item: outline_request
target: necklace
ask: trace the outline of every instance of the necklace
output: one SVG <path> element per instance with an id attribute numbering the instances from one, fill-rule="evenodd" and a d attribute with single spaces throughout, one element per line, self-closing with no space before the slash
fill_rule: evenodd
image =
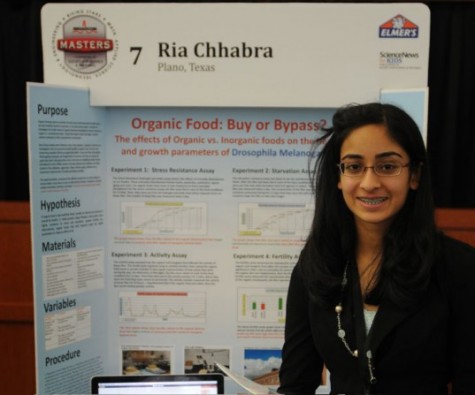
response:
<path id="1" fill-rule="evenodd" d="M 346 339 L 346 333 L 341 324 L 341 312 L 343 311 L 342 302 L 341 300 L 335 307 L 336 316 L 337 320 L 337 329 L 338 329 L 337 333 L 343 344 L 350 354 L 354 357 L 358 357 L 358 349 L 352 350 L 350 347 Z M 344 289 L 347 284 L 347 273 L 348 263 L 345 267 L 342 280 L 341 287 L 341 293 L 343 294 Z"/>
<path id="2" fill-rule="evenodd" d="M 335 307 L 336 316 L 337 320 L 337 334 L 344 346 L 352 357 L 358 358 L 359 354 L 358 349 L 352 350 L 346 339 L 346 333 L 342 326 L 341 321 L 341 314 L 343 310 L 341 299 L 340 301 Z M 366 355 L 368 362 L 368 368 L 371 385 L 372 384 L 376 383 L 376 378 L 373 373 L 374 369 L 372 358 L 372 354 L 371 350 L 367 350 Z M 343 300 L 343 293 L 348 281 L 347 276 L 348 263 L 345 267 L 344 271 L 341 286 L 341 290 L 342 298 Z"/>

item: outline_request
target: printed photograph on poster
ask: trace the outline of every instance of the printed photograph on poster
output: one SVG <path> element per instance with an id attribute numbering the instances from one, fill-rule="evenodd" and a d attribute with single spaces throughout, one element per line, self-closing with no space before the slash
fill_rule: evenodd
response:
<path id="1" fill-rule="evenodd" d="M 260 348 L 246 348 L 244 351 L 244 376 L 249 379 L 259 384 L 267 386 L 273 386 L 277 387 L 279 384 L 279 371 L 282 360 L 281 347 L 277 348 L 268 348 L 264 349 Z"/>
<path id="2" fill-rule="evenodd" d="M 216 363 L 220 363 L 226 366 L 230 366 L 230 350 L 226 348 L 215 348 L 193 347 L 186 347 L 184 353 L 184 358 L 185 362 L 184 371 L 186 373 L 197 373 L 201 374 L 216 373 L 221 373 L 220 369 L 216 365 Z"/>
<path id="3" fill-rule="evenodd" d="M 172 350 L 168 347 L 159 347 L 153 348 L 148 346 L 144 347 L 124 346 L 122 349 L 122 369 L 123 375 L 165 375 L 171 373 L 171 362 Z"/>

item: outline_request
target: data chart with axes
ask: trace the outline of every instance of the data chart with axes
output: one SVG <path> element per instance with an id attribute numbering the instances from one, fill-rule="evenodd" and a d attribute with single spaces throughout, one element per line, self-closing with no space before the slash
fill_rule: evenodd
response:
<path id="1" fill-rule="evenodd" d="M 313 215 L 313 205 L 307 205 L 259 204 L 261 203 L 243 203 L 239 205 L 239 234 L 242 236 L 257 236 L 276 237 L 280 236 L 291 237 L 306 237 L 310 228 Z"/>
<path id="2" fill-rule="evenodd" d="M 287 294 L 286 289 L 274 288 L 238 288 L 238 310 L 239 314 L 238 319 L 241 322 L 281 323 L 285 322 L 285 313 L 286 298 Z"/>
<path id="3" fill-rule="evenodd" d="M 119 298 L 119 306 L 120 320 L 123 322 L 164 323 L 162 322 L 177 323 L 185 323 L 200 324 L 205 323 L 206 317 L 206 292 L 121 292 Z"/>
<path id="4" fill-rule="evenodd" d="M 139 234 L 154 235 L 158 234 L 179 235 L 205 235 L 207 232 L 207 207 L 206 203 L 198 202 L 123 202 L 121 205 L 121 230 L 122 234 Z"/>

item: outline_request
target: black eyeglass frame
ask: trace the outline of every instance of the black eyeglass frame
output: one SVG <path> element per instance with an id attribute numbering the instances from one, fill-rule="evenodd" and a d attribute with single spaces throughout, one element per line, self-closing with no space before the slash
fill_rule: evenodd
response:
<path id="1" fill-rule="evenodd" d="M 341 162 L 336 165 L 339 170 L 340 175 L 342 175 L 346 177 L 359 177 L 363 176 L 366 172 L 367 169 L 372 169 L 374 173 L 378 176 L 383 177 L 395 177 L 400 175 L 402 171 L 402 168 L 409 167 L 413 166 L 412 162 L 408 162 L 408 163 L 404 165 L 400 165 L 398 168 L 399 170 L 397 173 L 393 174 L 380 174 L 378 170 L 376 170 L 378 166 L 379 165 L 373 166 L 362 166 L 362 169 L 360 173 L 356 174 L 348 174 L 344 172 L 344 168 L 345 162 Z"/>

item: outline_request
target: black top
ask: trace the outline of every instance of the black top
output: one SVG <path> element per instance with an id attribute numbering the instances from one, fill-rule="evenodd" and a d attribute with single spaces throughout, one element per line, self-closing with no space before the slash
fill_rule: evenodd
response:
<path id="1" fill-rule="evenodd" d="M 352 357 L 337 334 L 337 318 L 334 308 L 324 308 L 311 301 L 303 280 L 299 262 L 306 259 L 304 250 L 292 274 L 288 290 L 285 342 L 283 349 L 283 360 L 280 371 L 280 386 L 278 392 L 286 394 L 314 394 L 320 382 L 322 368 L 324 363 L 330 372 L 332 394 L 398 394 L 436 395 L 448 393 L 447 384 L 452 382 L 452 395 L 475 394 L 475 249 L 467 244 L 442 235 L 441 240 L 441 252 L 433 268 L 431 283 L 422 303 L 410 311 L 400 308 L 383 298 L 368 335 L 366 335 L 358 273 L 354 265 L 350 265 L 348 272 L 348 289 L 343 296 L 341 326 L 346 332 L 345 338 L 352 349 L 358 349 L 358 358 Z M 369 384 L 371 366 L 376 384 Z M 369 349 L 373 355 L 370 362 L 366 355 Z"/>

